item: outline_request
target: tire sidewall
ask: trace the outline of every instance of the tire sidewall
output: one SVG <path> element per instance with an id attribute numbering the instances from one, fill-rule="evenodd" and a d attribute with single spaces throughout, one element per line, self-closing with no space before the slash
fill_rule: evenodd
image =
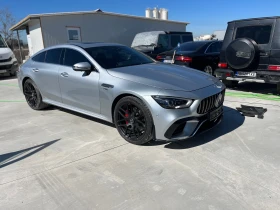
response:
<path id="1" fill-rule="evenodd" d="M 114 123 L 119 133 L 124 139 L 130 143 L 138 145 L 144 144 L 152 140 L 153 136 L 153 121 L 152 116 L 149 109 L 148 108 L 145 104 L 144 102 L 137 98 L 132 96 L 128 96 L 119 100 L 115 107 L 114 112 Z M 123 134 L 121 130 L 118 126 L 117 123 L 118 115 L 118 111 L 120 107 L 128 102 L 139 108 L 143 113 L 145 117 L 146 121 L 146 130 L 144 135 L 140 137 L 137 141 L 134 141 L 129 139 Z"/>
<path id="2" fill-rule="evenodd" d="M 27 100 L 27 102 L 29 106 L 31 108 L 35 110 L 37 110 L 41 109 L 42 103 L 43 105 L 42 98 L 42 97 L 39 90 L 37 86 L 33 81 L 34 80 L 29 79 L 25 81 L 24 86 L 28 83 L 32 84 L 36 92 L 37 96 L 38 104 L 37 102 L 36 107 L 33 107 L 29 105 L 31 104 L 29 104 Z M 26 101 L 27 99 L 25 95 Z"/>

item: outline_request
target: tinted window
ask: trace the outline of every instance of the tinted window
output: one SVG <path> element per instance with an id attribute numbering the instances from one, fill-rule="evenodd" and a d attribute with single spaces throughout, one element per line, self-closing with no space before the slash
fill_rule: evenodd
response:
<path id="1" fill-rule="evenodd" d="M 77 63 L 84 62 L 88 62 L 90 63 L 86 57 L 84 55 L 77 51 L 72 49 L 65 49 L 64 61 L 63 64 L 67 66 L 72 66 Z"/>
<path id="2" fill-rule="evenodd" d="M 7 46 L 3 39 L 1 35 L 0 36 L 0 48 L 6 48 Z"/>
<path id="3" fill-rule="evenodd" d="M 159 34 L 158 41 L 158 45 L 159 47 L 168 48 L 169 46 L 169 37 L 170 36 L 166 35 L 161 34 L 160 36 Z"/>
<path id="4" fill-rule="evenodd" d="M 236 33 L 235 39 L 240 38 L 249 38 L 254 40 L 258 44 L 266 44 L 269 42 L 271 33 L 272 26 L 270 25 L 261 26 L 249 26 L 237 28 Z"/>
<path id="5" fill-rule="evenodd" d="M 171 46 L 173 47 L 175 47 L 179 44 L 177 43 L 181 43 L 181 39 L 180 35 L 171 35 Z"/>
<path id="6" fill-rule="evenodd" d="M 135 50 L 125 46 L 103 46 L 101 47 L 97 47 L 89 48 L 85 49 L 99 65 L 106 69 L 109 69 L 122 67 L 152 63 L 154 62 L 151 58 Z"/>
<path id="7" fill-rule="evenodd" d="M 220 52 L 221 48 L 221 42 L 216 42 L 212 44 L 208 47 L 208 48 L 206 52 L 207 53 L 215 53 Z"/>
<path id="8" fill-rule="evenodd" d="M 47 51 L 46 56 L 45 62 L 48 63 L 56 64 L 60 64 L 60 59 L 62 48 L 58 48 L 60 49 L 52 49 Z"/>
<path id="9" fill-rule="evenodd" d="M 192 35 L 182 35 L 182 39 L 183 43 L 186 42 L 193 41 L 193 39 Z"/>
<path id="10" fill-rule="evenodd" d="M 183 51 L 196 51 L 206 44 L 205 42 L 201 42 L 197 41 L 198 42 L 189 42 L 181 44 L 179 48 L 177 46 L 176 50 Z"/>
<path id="11" fill-rule="evenodd" d="M 38 54 L 32 58 L 33 61 L 40 62 L 44 62 L 45 61 L 46 51 L 43 52 Z"/>

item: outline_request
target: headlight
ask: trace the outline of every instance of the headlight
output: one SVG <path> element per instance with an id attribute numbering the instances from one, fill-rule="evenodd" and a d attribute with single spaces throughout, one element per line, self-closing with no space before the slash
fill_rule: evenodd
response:
<path id="1" fill-rule="evenodd" d="M 12 59 L 16 57 L 15 56 L 13 52 L 11 56 Z"/>
<path id="2" fill-rule="evenodd" d="M 187 108 L 191 106 L 193 102 L 193 100 L 191 99 L 180 98 L 167 96 L 152 96 L 153 99 L 162 107 L 166 109 L 178 109 Z"/>

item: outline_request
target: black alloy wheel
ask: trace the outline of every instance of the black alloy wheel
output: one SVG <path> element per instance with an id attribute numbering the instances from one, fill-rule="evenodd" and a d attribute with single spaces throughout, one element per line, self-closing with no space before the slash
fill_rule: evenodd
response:
<path id="1" fill-rule="evenodd" d="M 153 126 L 152 117 L 149 110 L 142 101 L 137 98 L 129 96 L 121 99 L 117 104 L 115 108 L 114 117 L 114 121 L 117 128 L 121 136 L 127 141 L 131 143 L 139 145 L 139 144 L 143 144 L 151 140 L 153 135 Z"/>
<path id="2" fill-rule="evenodd" d="M 23 88 L 23 92 L 25 96 L 27 102 L 30 107 L 35 110 L 40 110 L 48 106 L 48 105 L 43 102 L 42 99 L 41 95 L 37 87 L 33 81 L 29 79 L 24 83 Z"/>

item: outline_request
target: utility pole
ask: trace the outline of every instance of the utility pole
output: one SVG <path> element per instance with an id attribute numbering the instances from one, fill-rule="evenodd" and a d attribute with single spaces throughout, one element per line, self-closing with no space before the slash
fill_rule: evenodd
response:
<path id="1" fill-rule="evenodd" d="M 20 44 L 19 33 L 17 29 L 17 38 L 18 42 L 19 50 L 21 61 L 22 64 L 23 62 L 22 50 Z"/>

